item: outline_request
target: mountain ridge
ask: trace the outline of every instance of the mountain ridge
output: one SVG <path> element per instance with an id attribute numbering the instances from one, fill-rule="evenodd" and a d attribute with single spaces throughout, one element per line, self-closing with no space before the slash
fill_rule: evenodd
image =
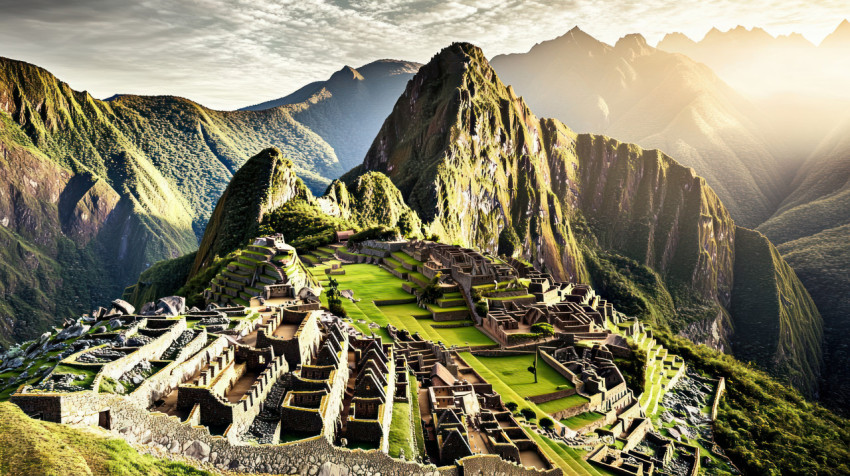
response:
<path id="1" fill-rule="evenodd" d="M 457 42 L 436 55 L 409 83 L 360 166 L 341 178 L 347 183 L 366 171 L 384 172 L 398 188 L 408 205 L 419 214 L 426 228 L 442 240 L 526 259 L 560 279 L 591 280 L 595 250 L 619 253 L 658 273 L 673 299 L 679 316 L 661 322 L 687 334 L 706 327 L 726 329 L 718 336 L 689 334 L 694 340 L 727 349 L 735 321 L 747 316 L 731 314 L 735 257 L 735 222 L 706 181 L 657 150 L 646 150 L 602 136 L 575 133 L 555 119 L 538 119 L 511 86 L 505 86 L 477 47 Z M 787 281 L 800 305 L 793 317 L 814 341 L 821 340 L 820 317 L 801 283 L 781 259 L 771 255 L 769 282 Z M 796 375 L 794 384 L 813 394 L 820 362 L 779 352 L 758 362 L 782 375 Z M 775 339 L 790 338 L 788 328 Z M 786 319 L 776 314 L 768 318 L 780 322 Z"/>
<path id="2" fill-rule="evenodd" d="M 790 171 L 784 171 L 777 158 L 778 148 L 772 134 L 764 132 L 763 118 L 756 108 L 728 86 L 706 67 L 680 55 L 672 55 L 649 46 L 640 34 L 622 36 L 612 47 L 600 41 L 576 27 L 563 36 L 535 45 L 527 53 L 495 56 L 492 65 L 506 82 L 512 84 L 541 115 L 558 118 L 581 132 L 604 134 L 641 145 L 648 149 L 661 149 L 685 165 L 693 167 L 706 178 L 741 225 L 755 226 L 772 214 L 781 199 L 783 184 L 790 180 Z"/>

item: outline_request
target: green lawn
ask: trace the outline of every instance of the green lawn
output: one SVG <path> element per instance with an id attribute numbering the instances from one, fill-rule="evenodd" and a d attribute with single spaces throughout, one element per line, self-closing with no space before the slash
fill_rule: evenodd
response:
<path id="1" fill-rule="evenodd" d="M 342 266 L 346 274 L 333 277 L 338 281 L 340 290 L 351 289 L 359 302 L 354 303 L 344 298 L 343 305 L 356 326 L 367 335 L 373 331 L 368 328 L 368 322 L 373 322 L 382 327 L 374 332 L 389 340 L 385 328 L 388 323 L 402 329 L 406 329 L 412 333 L 418 332 L 425 339 L 443 342 L 448 345 L 494 345 L 493 341 L 474 327 L 436 329 L 432 327 L 434 323 L 428 310 L 421 309 L 414 303 L 377 306 L 373 301 L 404 299 L 410 299 L 411 295 L 402 289 L 403 281 L 380 266 L 368 264 L 353 264 Z M 309 269 L 324 286 L 330 278 L 323 273 L 327 266 L 318 265 Z M 365 319 L 366 324 L 356 322 Z M 321 301 L 326 304 L 324 294 Z"/>
<path id="2" fill-rule="evenodd" d="M 410 459 L 416 455 L 415 442 L 411 425 L 410 415 L 411 407 L 410 403 L 395 402 L 393 405 L 393 413 L 389 436 L 389 455 L 397 458 L 403 448 L 406 459 Z"/>
<path id="3" fill-rule="evenodd" d="M 510 383 L 511 388 L 517 393 L 524 397 L 540 395 L 554 392 L 568 388 L 574 388 L 573 384 L 555 370 L 542 359 L 538 359 L 538 382 L 534 383 L 534 375 L 526 369 L 534 363 L 534 354 L 503 357 L 476 357 L 479 362 L 486 366 L 502 380 Z"/>
<path id="4" fill-rule="evenodd" d="M 605 416 L 603 414 L 595 412 L 585 412 L 569 418 L 561 420 L 561 423 L 573 430 L 578 430 L 587 426 L 599 420 Z"/>
<path id="5" fill-rule="evenodd" d="M 554 413 L 568 408 L 572 408 L 589 402 L 589 398 L 576 394 L 570 396 L 544 403 L 537 405 L 543 410 L 549 413 Z"/>
<path id="6" fill-rule="evenodd" d="M 400 252 L 392 252 L 391 257 L 397 261 L 402 262 L 415 266 L 419 266 L 423 264 L 423 263 L 413 258 L 407 254 L 403 252 L 399 251 Z"/>

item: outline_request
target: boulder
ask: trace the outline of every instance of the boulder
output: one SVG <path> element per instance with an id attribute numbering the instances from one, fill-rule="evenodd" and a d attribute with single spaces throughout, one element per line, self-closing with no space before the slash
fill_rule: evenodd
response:
<path id="1" fill-rule="evenodd" d="M 173 317 L 179 315 L 185 314 L 186 310 L 185 303 L 185 298 L 181 296 L 169 296 L 161 298 L 157 302 L 157 311 L 162 310 L 162 314 L 168 316 Z"/>
<path id="2" fill-rule="evenodd" d="M 209 457 L 210 451 L 209 445 L 200 440 L 196 440 L 192 442 L 184 452 L 185 455 L 196 459 L 203 460 Z"/>
<path id="3" fill-rule="evenodd" d="M 22 366 L 24 361 L 22 357 L 16 357 L 10 361 L 6 363 L 5 362 L 5 367 L 9 369 L 16 369 Z"/>
<path id="4" fill-rule="evenodd" d="M 156 312 L 156 305 L 152 302 L 146 302 L 142 307 L 140 313 L 140 315 L 154 315 Z"/>
<path id="5" fill-rule="evenodd" d="M 64 329 L 55 337 L 54 341 L 61 341 L 80 336 L 89 330 L 90 326 L 79 324 L 74 325 Z"/>
<path id="6" fill-rule="evenodd" d="M 115 299 L 112 303 L 112 309 L 126 315 L 131 315 L 135 313 L 135 307 L 129 303 L 121 299 Z"/>

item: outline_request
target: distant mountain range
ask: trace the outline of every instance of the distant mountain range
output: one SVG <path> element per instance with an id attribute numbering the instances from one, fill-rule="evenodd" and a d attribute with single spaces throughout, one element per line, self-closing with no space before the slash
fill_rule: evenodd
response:
<path id="1" fill-rule="evenodd" d="M 348 170 L 360 164 L 374 136 L 408 81 L 418 70 L 421 64 L 406 61 L 380 60 L 355 69 L 347 66 L 332 75 L 328 80 L 311 83 L 284 97 L 244 108 L 244 110 L 263 110 L 284 105 L 293 105 L 289 109 L 294 119 L 318 134 L 333 148 L 344 170 Z"/>
<path id="2" fill-rule="evenodd" d="M 674 55 L 649 47 L 641 35 L 628 35 L 612 46 L 602 43 L 576 27 L 561 37 L 535 45 L 528 53 L 494 57 L 492 63 L 499 75 L 542 114 L 560 119 L 580 131 L 604 134 L 665 152 L 703 176 L 718 194 L 737 221 L 746 226 L 755 226 L 771 215 L 780 201 L 790 175 L 778 158 L 782 153 L 781 143 L 767 126 L 767 120 L 761 111 L 722 81 L 707 67 L 681 55 Z"/>
<path id="3" fill-rule="evenodd" d="M 708 65 L 733 86 L 746 93 L 772 118 L 772 127 L 784 139 L 783 144 L 797 159 L 792 178 L 774 213 L 756 228 L 777 244 L 780 251 L 797 272 L 817 304 L 824 318 L 825 334 L 825 365 L 832 370 L 824 375 L 821 395 L 824 402 L 835 408 L 845 408 L 850 400 L 850 372 L 846 363 L 850 360 L 850 349 L 843 338 L 850 330 L 850 272 L 850 150 L 850 116 L 847 112 L 850 102 L 850 22 L 845 20 L 817 46 L 796 34 L 774 37 L 761 29 L 738 27 L 725 32 L 713 28 L 701 41 L 694 41 L 681 34 L 669 34 L 658 44 L 658 48 L 687 55 Z"/>

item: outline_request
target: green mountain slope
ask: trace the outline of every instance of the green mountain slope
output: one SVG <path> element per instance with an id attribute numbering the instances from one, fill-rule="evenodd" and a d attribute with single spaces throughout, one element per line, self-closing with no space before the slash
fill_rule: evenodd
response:
<path id="1" fill-rule="evenodd" d="M 160 261 L 141 274 L 137 282 L 124 290 L 123 298 L 137 307 L 168 295 L 185 295 L 191 304 L 203 305 L 199 295 L 232 253 L 257 236 L 281 233 L 287 242 L 301 251 L 334 242 L 336 230 L 373 230 L 378 233 L 388 233 L 416 237 L 422 237 L 422 222 L 404 202 L 399 191 L 387 177 L 377 172 L 364 174 L 348 185 L 335 180 L 325 195 L 317 199 L 296 175 L 291 162 L 276 149 L 267 149 L 249 160 L 235 175 L 217 204 L 198 250 L 177 258 Z"/>
<path id="2" fill-rule="evenodd" d="M 311 195 L 304 183 L 295 175 L 292 162 L 283 156 L 280 150 L 272 148 L 265 150 L 248 160 L 234 175 L 230 183 L 221 196 L 209 221 L 194 262 L 190 277 L 211 264 L 216 256 L 223 256 L 244 245 L 246 241 L 258 235 L 259 226 L 266 214 L 294 198 L 306 198 Z"/>
<path id="3" fill-rule="evenodd" d="M 75 91 L 45 70 L 23 62 L 0 58 L 0 208 L 7 258 L 0 279 L 6 298 L 0 307 L 4 324 L 8 329 L 0 343 L 41 334 L 50 323 L 90 310 L 137 278 L 144 269 L 164 258 L 181 256 L 194 250 L 215 202 L 235 171 L 254 153 L 270 146 L 278 146 L 290 157 L 309 187 L 322 191 L 342 170 L 332 148 L 311 130 L 294 119 L 286 107 L 260 111 L 218 112 L 181 98 L 120 96 L 108 101 L 95 100 L 88 93 Z M 72 292 L 52 292 L 63 287 L 77 288 Z"/>
<path id="4" fill-rule="evenodd" d="M 500 81 L 477 47 L 456 43 L 438 54 L 418 72 L 383 125 L 362 165 L 341 178 L 349 184 L 367 170 L 386 173 L 429 230 L 445 241 L 523 257 L 562 279 L 586 280 L 601 269 L 611 269 L 607 276 L 628 281 L 630 261 L 649 268 L 660 277 L 665 292 L 633 282 L 625 287 L 637 295 L 652 296 L 653 306 L 663 310 L 665 299 L 672 299 L 676 312 L 660 322 L 700 342 L 727 349 L 735 321 L 750 319 L 747 315 L 733 315 L 736 226 L 729 213 L 703 178 L 658 151 L 648 151 L 601 136 L 574 133 L 557 120 L 537 119 L 522 99 Z M 819 358 L 804 361 L 801 355 L 789 355 L 777 349 L 758 362 L 770 370 L 802 369 L 801 388 L 810 392 L 820 371 Z M 795 311 L 787 315 L 800 321 L 782 329 L 790 335 L 804 328 L 806 335 L 818 339 L 820 316 L 806 293 L 796 292 L 786 297 Z M 777 286 L 803 289 L 793 272 L 778 258 L 763 264 Z M 779 303 L 760 318 L 782 322 Z M 764 297 L 741 294 L 736 303 Z M 611 254 L 627 258 L 604 265 Z M 774 350 L 776 341 L 754 342 Z"/>
<path id="5" fill-rule="evenodd" d="M 95 430 L 80 429 L 30 418 L 16 406 L 4 401 L 0 406 L 0 473 L 8 476 L 41 475 L 49 476 L 70 475 L 94 475 L 117 474 L 129 476 L 153 475 L 188 476 L 211 475 L 208 471 L 198 470 L 186 464 L 163 460 L 140 454 L 121 439 L 108 437 Z"/>
<path id="6" fill-rule="evenodd" d="M 777 244 L 778 249 L 798 273 L 823 314 L 825 341 L 825 364 L 831 371 L 824 374 L 821 397 L 825 403 L 835 408 L 846 409 L 850 400 L 850 372 L 845 364 L 850 357 L 850 348 L 843 337 L 850 331 L 850 297 L 846 292 L 850 285 L 850 246 L 850 133 L 850 117 L 836 126 L 809 158 L 794 179 L 791 193 L 774 216 L 757 228 Z"/>

